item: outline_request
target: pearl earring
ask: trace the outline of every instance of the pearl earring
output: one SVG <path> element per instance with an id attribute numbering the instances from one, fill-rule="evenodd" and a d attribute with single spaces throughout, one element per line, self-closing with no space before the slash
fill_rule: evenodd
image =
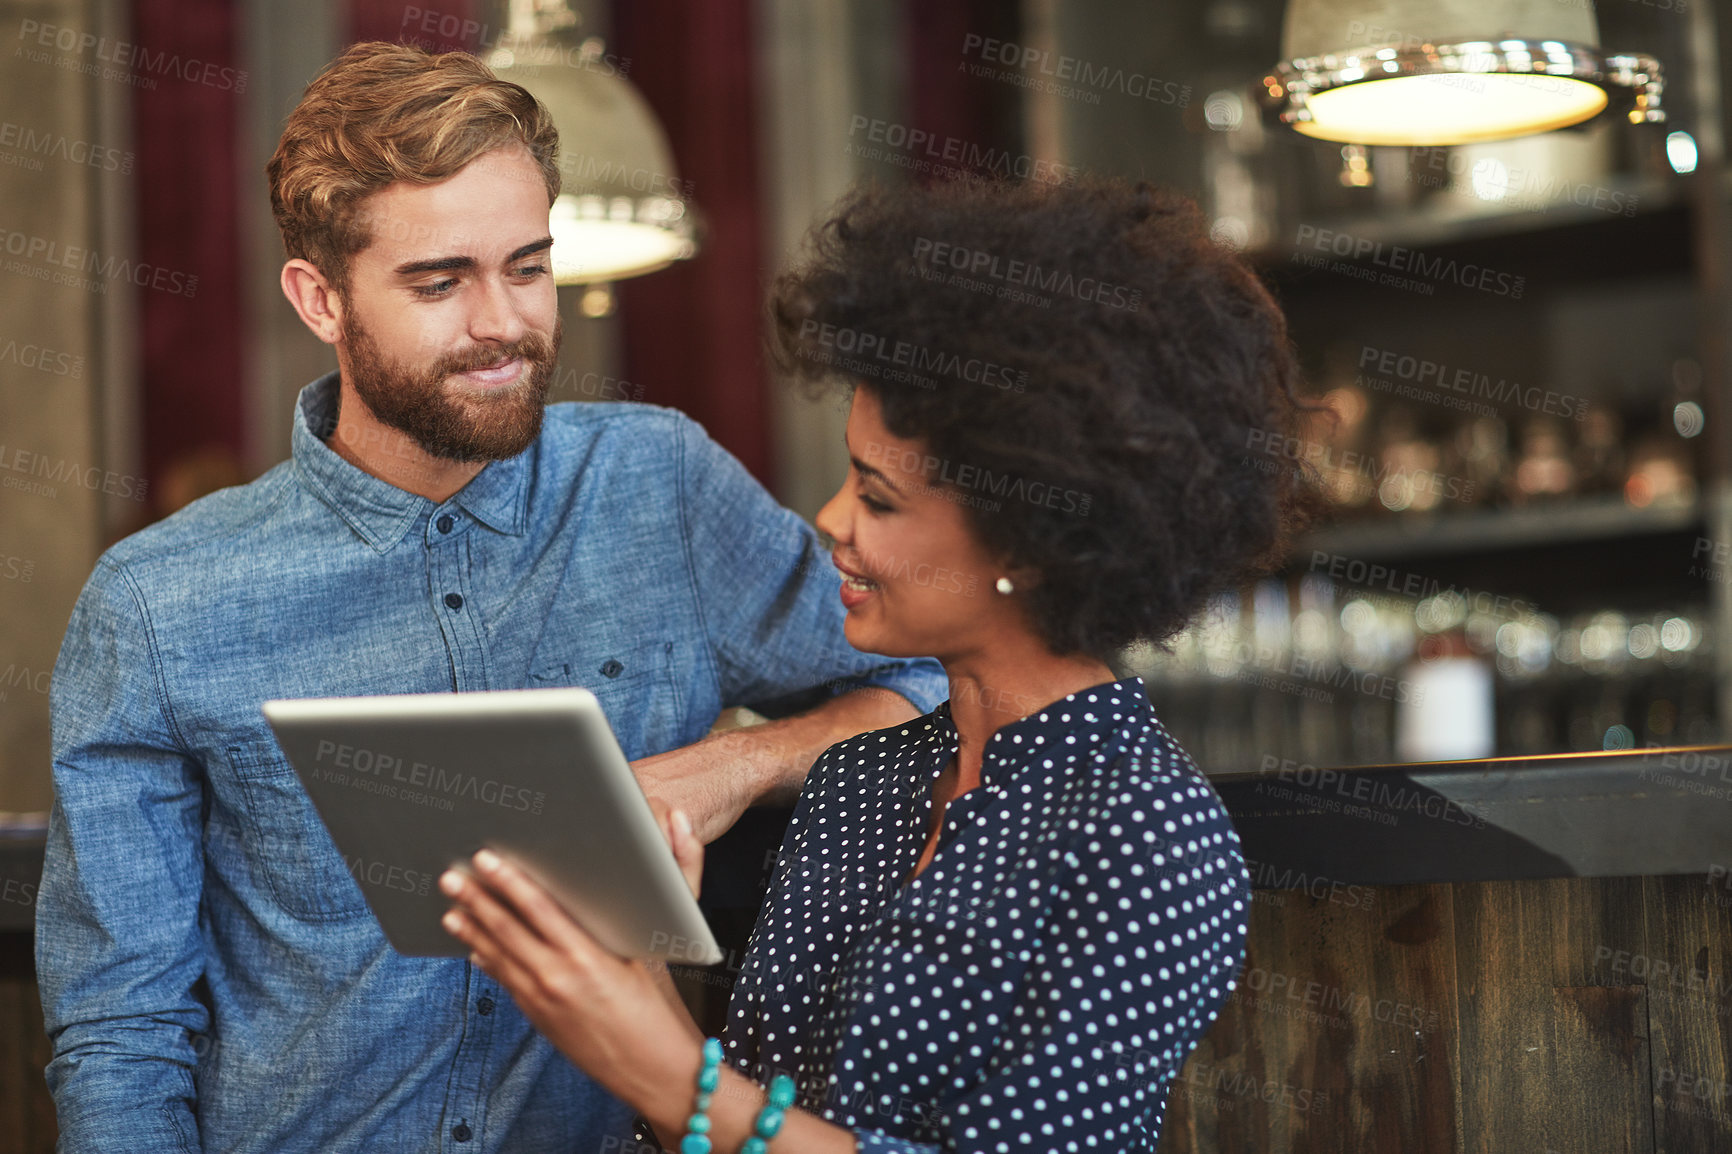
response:
<path id="1" fill-rule="evenodd" d="M 1001 594 L 1011 594 L 1014 590 L 1014 585 L 1008 577 L 1000 577 L 996 580 L 995 589 Z"/>

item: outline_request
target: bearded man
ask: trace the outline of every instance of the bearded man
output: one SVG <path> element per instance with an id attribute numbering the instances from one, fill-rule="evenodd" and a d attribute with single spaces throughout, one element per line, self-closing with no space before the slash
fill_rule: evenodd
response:
<path id="1" fill-rule="evenodd" d="M 559 184 L 554 128 L 536 99 L 467 56 L 372 42 L 351 47 L 307 88 L 266 171 L 287 254 L 281 287 L 309 330 L 334 347 L 338 369 L 300 392 L 289 459 L 248 485 L 218 492 L 107 550 L 82 591 L 64 641 L 52 687 L 54 800 L 37 919 L 37 970 L 53 1058 L 47 1070 L 66 1151 L 522 1151 L 619 1150 L 628 1113 L 539 1036 L 496 983 L 463 959 L 403 957 L 390 947 L 259 711 L 265 699 L 580 686 L 595 692 L 649 795 L 688 812 L 708 840 L 756 801 L 792 798 L 815 756 L 834 741 L 924 714 L 945 696 L 936 665 L 862 656 L 845 642 L 837 578 L 813 530 L 772 498 L 692 421 L 671 410 L 638 404 L 543 404 L 560 342 L 547 221 Z M 722 708 L 753 705 L 780 721 L 706 738 Z"/>

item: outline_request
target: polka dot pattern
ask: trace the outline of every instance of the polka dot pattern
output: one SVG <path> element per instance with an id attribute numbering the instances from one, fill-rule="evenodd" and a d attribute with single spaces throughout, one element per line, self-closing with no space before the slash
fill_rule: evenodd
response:
<path id="1" fill-rule="evenodd" d="M 925 845 L 933 784 L 958 747 L 948 703 L 923 718 L 836 744 L 815 763 L 794 814 L 733 997 L 723 1044 L 732 1065 L 764 1083 L 779 1072 L 795 1077 L 803 1107 L 856 1132 L 860 1150 L 1046 1151 L 1155 1150 L 1170 1081 L 1229 995 L 1243 960 L 1250 881 L 1230 819 L 1213 788 L 1157 721 L 1139 677 L 1075 693 L 999 730 L 984 750 L 981 784 L 948 805 L 936 855 L 919 877 L 903 885 Z"/>

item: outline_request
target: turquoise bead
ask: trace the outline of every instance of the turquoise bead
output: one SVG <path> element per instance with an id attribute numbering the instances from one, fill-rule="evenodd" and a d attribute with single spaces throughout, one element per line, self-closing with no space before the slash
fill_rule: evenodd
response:
<path id="1" fill-rule="evenodd" d="M 783 1125 L 785 1115 L 783 1110 L 774 1106 L 766 1106 L 758 1116 L 756 1127 L 757 1134 L 767 1139 L 775 1137 Z"/>
<path id="2" fill-rule="evenodd" d="M 688 1132 L 681 1141 L 678 1154 L 711 1154 L 712 1142 L 708 1135 L 713 1124 L 706 1113 L 711 1104 L 713 1092 L 719 1084 L 720 1072 L 719 1067 L 723 1057 L 723 1049 L 718 1039 L 710 1038 L 705 1040 L 702 1052 L 703 1062 L 698 1078 L 698 1091 L 695 1098 L 694 1111 L 687 1123 Z"/>
<path id="3" fill-rule="evenodd" d="M 762 1138 L 754 1136 L 745 1140 L 741 1148 L 740 1154 L 767 1154 L 767 1145 Z"/>
<path id="4" fill-rule="evenodd" d="M 793 1104 L 795 1097 L 795 1085 L 792 1079 L 785 1075 L 778 1075 L 773 1081 L 769 1089 L 768 1096 L 769 1103 L 778 1108 L 785 1110 Z"/>

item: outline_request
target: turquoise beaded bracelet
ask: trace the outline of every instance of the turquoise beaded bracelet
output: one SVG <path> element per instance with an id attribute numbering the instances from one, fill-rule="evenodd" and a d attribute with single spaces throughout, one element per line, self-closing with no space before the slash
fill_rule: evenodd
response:
<path id="1" fill-rule="evenodd" d="M 768 1142 L 778 1134 L 784 1122 L 786 1110 L 792 1105 L 795 1097 L 795 1083 L 786 1075 L 778 1075 L 773 1080 L 768 1091 L 768 1100 L 757 1117 L 754 1135 L 746 1140 L 742 1146 L 740 1154 L 766 1154 Z"/>
<path id="2" fill-rule="evenodd" d="M 719 1084 L 723 1051 L 719 1039 L 707 1038 L 703 1048 L 703 1064 L 698 1075 L 693 1115 L 687 1120 L 687 1132 L 680 1143 L 679 1154 L 710 1154 L 712 1144 L 708 1134 L 712 1125 L 707 1113 L 712 1101 L 712 1096 Z"/>

